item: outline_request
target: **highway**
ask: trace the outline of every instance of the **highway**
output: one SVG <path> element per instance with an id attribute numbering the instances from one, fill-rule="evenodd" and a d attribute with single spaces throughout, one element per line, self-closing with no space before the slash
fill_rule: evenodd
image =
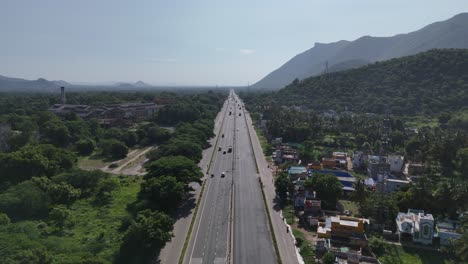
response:
<path id="1" fill-rule="evenodd" d="M 235 100 L 240 101 L 232 91 L 230 97 L 224 108 L 225 113 L 220 133 L 225 137 L 219 136 L 218 143 L 216 147 L 211 167 L 208 173 L 203 196 L 200 202 L 200 207 L 191 236 L 189 246 L 185 258 L 185 263 L 195 264 L 208 263 L 214 263 L 218 264 L 225 263 L 277 263 L 271 235 L 268 224 L 266 211 L 263 202 L 253 153 L 243 109 L 240 110 Z M 233 148 L 232 154 L 227 151 L 229 146 Z M 220 176 L 225 171 L 225 177 Z M 222 151 L 217 151 L 220 146 Z"/>

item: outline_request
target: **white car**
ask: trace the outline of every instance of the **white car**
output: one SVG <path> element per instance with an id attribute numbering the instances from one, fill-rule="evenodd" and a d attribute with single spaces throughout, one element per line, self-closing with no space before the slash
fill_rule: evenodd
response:
<path id="1" fill-rule="evenodd" d="M 222 172 L 221 175 L 222 178 L 226 177 L 225 176 L 225 172 Z"/>

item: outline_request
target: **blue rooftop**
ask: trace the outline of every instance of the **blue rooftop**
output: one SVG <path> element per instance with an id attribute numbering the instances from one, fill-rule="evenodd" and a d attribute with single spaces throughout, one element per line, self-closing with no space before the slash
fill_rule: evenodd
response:
<path id="1" fill-rule="evenodd" d="M 300 174 L 308 171 L 307 170 L 305 167 L 299 166 L 290 166 L 288 170 L 288 174 L 292 175 L 296 174 Z"/>

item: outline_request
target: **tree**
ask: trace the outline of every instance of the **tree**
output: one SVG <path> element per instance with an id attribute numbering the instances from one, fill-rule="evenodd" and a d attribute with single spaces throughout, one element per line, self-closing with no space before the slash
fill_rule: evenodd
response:
<path id="1" fill-rule="evenodd" d="M 201 185 L 201 179 L 203 176 L 197 164 L 192 160 L 188 158 L 181 156 L 167 156 L 150 163 L 148 167 L 148 172 L 145 176 L 145 179 L 149 179 L 154 177 L 158 177 L 162 176 L 169 175 L 176 177 L 177 181 L 187 184 L 191 182 L 197 182 Z"/>
<path id="2" fill-rule="evenodd" d="M 71 214 L 69 210 L 66 207 L 62 206 L 55 206 L 51 211 L 49 214 L 49 218 L 54 224 L 57 227 L 61 230 L 65 227 L 65 225 L 69 223 L 70 216 Z"/>
<path id="3" fill-rule="evenodd" d="M 335 208 L 337 201 L 341 197 L 342 193 L 342 188 L 343 186 L 336 176 L 332 174 L 325 174 L 315 173 L 312 178 L 312 183 L 313 187 L 316 192 L 317 196 L 324 202 L 325 206 L 329 208 Z"/>
<path id="4" fill-rule="evenodd" d="M 90 155 L 94 150 L 96 146 L 96 144 L 94 140 L 90 139 L 80 139 L 76 144 L 76 148 L 79 154 L 83 156 Z"/>
<path id="5" fill-rule="evenodd" d="M 353 184 L 355 191 L 351 193 L 350 198 L 355 202 L 359 204 L 363 204 L 369 195 L 369 192 L 365 184 L 364 179 L 362 179 L 357 177 L 356 176 L 355 181 Z"/>
<path id="6" fill-rule="evenodd" d="M 109 178 L 110 176 L 109 174 L 98 170 L 91 171 L 87 171 L 79 169 L 76 169 L 71 172 L 61 176 L 61 180 L 66 182 L 76 188 L 80 189 L 82 193 L 82 196 L 88 196 L 94 193 L 98 187 L 98 183 L 102 180 Z"/>
<path id="7" fill-rule="evenodd" d="M 327 264 L 334 264 L 335 262 L 335 255 L 334 257 L 333 253 L 327 252 L 321 259 L 322 263 Z"/>
<path id="8" fill-rule="evenodd" d="M 154 208 L 162 209 L 164 211 L 168 211 L 176 209 L 182 200 L 186 192 L 184 189 L 184 183 L 178 182 L 176 178 L 172 176 L 161 176 L 157 178 L 151 178 L 147 180 L 142 183 L 141 188 L 139 195 L 140 198 L 148 200 L 154 205 Z"/>
<path id="9" fill-rule="evenodd" d="M 50 199 L 48 195 L 37 186 L 37 185 L 30 181 L 25 181 L 15 186 L 9 188 L 0 194 L 0 211 L 6 213 L 13 221 L 40 217 L 46 216 L 50 205 Z"/>
<path id="10" fill-rule="evenodd" d="M 395 224 L 395 220 L 398 212 L 398 208 L 395 201 L 392 196 L 387 194 L 381 193 L 372 193 L 365 202 L 359 205 L 359 210 L 360 214 L 366 217 L 371 219 L 371 223 L 375 223 L 382 224 L 389 228 L 393 227 Z"/>
<path id="11" fill-rule="evenodd" d="M 275 184 L 276 192 L 280 198 L 284 201 L 287 199 L 287 193 L 291 184 L 291 181 L 287 173 L 281 173 L 275 180 Z"/>
<path id="12" fill-rule="evenodd" d="M 111 145 L 111 157 L 114 159 L 121 159 L 126 157 L 128 153 L 128 147 L 124 144 L 120 142 L 116 142 Z"/>
<path id="13" fill-rule="evenodd" d="M 110 202 L 112 197 L 112 191 L 118 188 L 119 186 L 119 182 L 114 178 L 107 178 L 101 180 L 98 185 L 98 190 L 97 192 L 95 201 L 99 204 L 106 204 Z"/>
<path id="14" fill-rule="evenodd" d="M 0 226 L 2 226 L 7 225 L 11 223 L 10 219 L 7 214 L 3 213 L 0 213 Z"/>
<path id="15" fill-rule="evenodd" d="M 146 254 L 162 248 L 166 242 L 170 240 L 173 236 L 172 229 L 173 231 L 174 220 L 169 216 L 161 212 L 148 210 L 143 210 L 138 213 L 136 219 L 128 229 L 123 238 L 123 243 L 120 249 L 120 256 L 124 261 L 124 263 L 135 262 L 127 260 L 133 257 Z"/>
<path id="16" fill-rule="evenodd" d="M 70 184 L 63 183 L 55 184 L 53 183 L 48 186 L 47 192 L 49 195 L 51 199 L 54 204 L 62 204 L 68 206 L 72 204 L 80 197 L 81 191 L 78 189 L 73 188 Z"/>
<path id="17" fill-rule="evenodd" d="M 385 252 L 385 241 L 380 237 L 376 236 L 372 236 L 369 240 L 369 247 L 371 248 L 372 252 L 378 256 L 382 256 Z"/>
<path id="18" fill-rule="evenodd" d="M 49 195 L 50 199 L 53 204 L 63 204 L 68 206 L 75 202 L 79 198 L 81 194 L 81 190 L 73 188 L 72 186 L 66 183 L 55 183 L 46 177 L 34 177 L 30 180 L 35 184 L 42 190 Z"/>

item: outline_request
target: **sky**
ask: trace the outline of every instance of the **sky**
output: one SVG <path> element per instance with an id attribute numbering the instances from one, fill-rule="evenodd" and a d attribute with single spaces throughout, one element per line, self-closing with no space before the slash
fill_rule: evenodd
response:
<path id="1" fill-rule="evenodd" d="M 282 0 L 93 0 L 0 0 L 0 75 L 30 79 L 44 78 L 79 83 L 133 82 L 140 80 L 155 85 L 199 85 L 242 86 L 254 83 L 289 60 L 295 55 L 313 47 L 316 42 L 325 43 L 341 40 L 353 40 L 365 35 L 378 36 L 387 36 L 414 31 L 434 22 L 448 19 L 457 14 L 468 11 L 468 0 Z"/>

